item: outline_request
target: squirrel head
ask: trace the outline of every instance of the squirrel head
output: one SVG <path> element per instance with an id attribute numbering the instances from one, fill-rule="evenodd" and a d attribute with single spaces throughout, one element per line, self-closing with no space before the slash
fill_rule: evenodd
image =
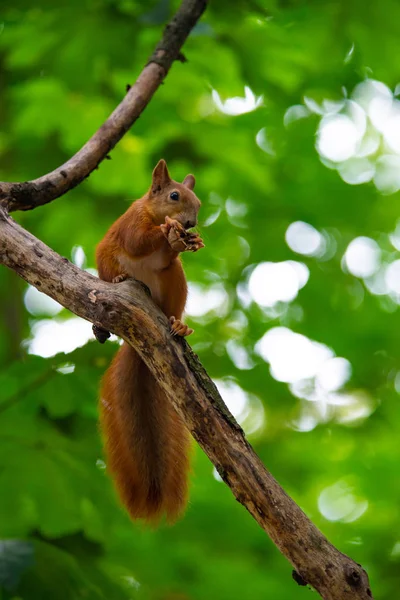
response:
<path id="1" fill-rule="evenodd" d="M 193 191 L 195 180 L 194 176 L 190 174 L 186 176 L 182 183 L 178 183 L 170 178 L 165 160 L 161 159 L 154 169 L 152 177 L 152 184 L 147 196 L 147 204 L 157 225 L 164 223 L 166 216 L 177 220 L 186 230 L 196 226 L 198 213 L 201 203 Z"/>

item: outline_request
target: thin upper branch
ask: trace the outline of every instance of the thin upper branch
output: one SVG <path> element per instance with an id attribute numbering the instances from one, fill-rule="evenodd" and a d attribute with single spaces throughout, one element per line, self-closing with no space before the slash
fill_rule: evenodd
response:
<path id="1" fill-rule="evenodd" d="M 114 285 L 104 282 L 81 270 L 57 254 L 13 221 L 0 206 L 0 262 L 17 272 L 25 280 L 76 314 L 120 336 L 137 351 L 157 379 L 192 434 L 214 464 L 225 483 L 296 569 L 297 579 L 313 586 L 325 600 L 372 600 L 367 574 L 362 567 L 336 549 L 308 518 L 265 468 L 246 439 L 242 430 L 226 407 L 212 381 L 185 341 L 175 341 L 170 335 L 167 318 L 153 302 L 140 283 L 126 282 Z"/>
<path id="2" fill-rule="evenodd" d="M 162 38 L 134 85 L 130 88 L 125 97 L 105 122 L 77 153 L 65 163 L 50 173 L 31 181 L 19 183 L 0 182 L 0 203 L 7 208 L 9 212 L 17 210 L 30 210 L 54 200 L 76 186 L 92 173 L 139 117 L 164 79 L 174 61 L 183 59 L 180 51 L 186 39 L 206 8 L 207 0 L 183 0 L 180 8 L 166 27 Z"/>

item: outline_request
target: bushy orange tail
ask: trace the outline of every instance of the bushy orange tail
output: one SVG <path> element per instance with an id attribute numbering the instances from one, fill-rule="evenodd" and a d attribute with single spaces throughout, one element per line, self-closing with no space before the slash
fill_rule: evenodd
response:
<path id="1" fill-rule="evenodd" d="M 101 393 L 100 420 L 104 436 L 107 466 L 113 477 L 120 496 L 132 518 L 156 522 L 165 514 L 168 522 L 173 522 L 182 514 L 187 504 L 190 437 L 187 429 L 149 370 L 133 349 L 127 344 L 123 344 L 106 373 L 103 380 Z"/>

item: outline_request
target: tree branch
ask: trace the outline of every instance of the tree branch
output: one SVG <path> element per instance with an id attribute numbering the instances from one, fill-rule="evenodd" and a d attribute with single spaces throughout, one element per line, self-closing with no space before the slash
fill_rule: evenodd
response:
<path id="1" fill-rule="evenodd" d="M 320 532 L 265 468 L 245 438 L 243 432 L 225 405 L 212 381 L 186 342 L 173 339 L 170 334 L 167 318 L 153 302 L 141 283 L 129 281 L 114 285 L 104 282 L 81 270 L 57 254 L 17 224 L 0 208 L 0 262 L 17 272 L 22 278 L 79 316 L 120 336 L 136 350 L 153 373 L 196 440 L 207 454 L 237 499 L 267 533 L 296 570 L 296 581 L 313 586 L 325 600 L 371 600 L 372 596 L 367 575 L 361 566 L 337 550 Z"/>
<path id="2" fill-rule="evenodd" d="M 9 212 L 17 210 L 29 210 L 45 204 L 59 197 L 78 185 L 96 169 L 141 114 L 164 79 L 175 60 L 182 60 L 180 49 L 194 26 L 206 8 L 207 0 L 183 0 L 178 11 L 166 27 L 162 39 L 157 46 L 148 63 L 144 68 L 135 83 L 128 91 L 124 99 L 100 128 L 76 154 L 57 169 L 35 180 L 21 183 L 10 183 L 0 182 L 0 202 Z"/>

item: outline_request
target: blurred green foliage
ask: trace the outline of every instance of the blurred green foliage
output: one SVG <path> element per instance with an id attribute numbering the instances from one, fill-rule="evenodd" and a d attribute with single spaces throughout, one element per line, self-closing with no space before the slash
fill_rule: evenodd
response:
<path id="1" fill-rule="evenodd" d="M 329 539 L 368 570 L 376 599 L 396 599 L 400 580 L 400 415 L 396 376 L 400 369 L 398 304 L 386 296 L 372 295 L 360 280 L 342 269 L 342 257 L 350 241 L 359 235 L 376 239 L 389 261 L 400 257 L 388 239 L 400 215 L 399 194 L 380 196 L 372 184 L 350 186 L 320 162 L 313 141 L 319 118 L 314 115 L 284 126 L 284 113 L 307 96 L 316 100 L 339 97 L 343 86 L 350 90 L 368 75 L 394 88 L 399 72 L 400 5 L 395 0 L 367 3 L 356 0 L 221 1 L 212 4 L 184 47 L 189 63 L 174 65 L 166 81 L 140 119 L 98 170 L 69 195 L 35 211 L 13 215 L 18 221 L 62 255 L 71 258 L 73 248 L 81 245 L 87 257 L 87 267 L 94 268 L 94 248 L 110 224 L 149 186 L 152 166 L 163 156 L 176 180 L 193 171 L 197 178 L 196 192 L 203 202 L 200 229 L 207 248 L 184 259 L 188 279 L 205 290 L 219 283 L 228 295 L 227 307 L 190 320 L 196 331 L 191 341 L 211 376 L 237 383 L 248 395 L 251 416 L 260 398 L 266 422 L 249 437 L 265 464 Z M 23 302 L 26 284 L 4 268 L 0 270 L 0 526 L 0 598 L 5 599 L 119 599 L 180 600 L 260 598 L 291 600 L 309 597 L 310 592 L 291 581 L 291 567 L 213 473 L 212 465 L 198 448 L 194 450 L 191 501 L 186 517 L 175 526 L 152 531 L 131 523 L 119 505 L 106 474 L 97 427 L 97 393 L 99 380 L 117 345 L 90 343 L 70 354 L 46 359 L 26 353 L 26 341 L 40 315 L 30 315 Z M 0 180 L 31 180 L 61 165 L 87 140 L 122 98 L 127 84 L 134 81 L 159 38 L 162 25 L 179 3 L 166 0 L 73 0 L 3 1 L 0 20 Z M 292 426 L 310 403 L 292 395 L 287 384 L 276 380 L 254 346 L 267 330 L 277 326 L 284 326 L 326 345 L 351 362 L 352 376 L 345 389 L 364 391 L 372 406 L 368 417 L 341 424 L 330 411 L 306 432 Z M 268 310 L 240 301 L 236 287 L 247 279 L 250 264 L 298 259 L 308 265 L 310 280 L 293 301 Z M 329 258 L 299 257 L 284 242 L 289 223 L 301 220 L 326 233 L 334 246 Z M 249 113 L 231 117 L 216 110 L 210 94 L 214 88 L 223 99 L 244 94 L 244 85 L 265 98 L 263 104 Z M 329 488 L 345 502 L 347 490 L 364 507 L 357 519 L 321 514 L 319 499 Z M 226 348 L 232 340 L 244 350 L 249 363 L 244 369 Z M 265 127 L 272 151 L 264 152 L 256 142 L 256 134 Z M 65 310 L 56 318 L 69 319 Z"/>

